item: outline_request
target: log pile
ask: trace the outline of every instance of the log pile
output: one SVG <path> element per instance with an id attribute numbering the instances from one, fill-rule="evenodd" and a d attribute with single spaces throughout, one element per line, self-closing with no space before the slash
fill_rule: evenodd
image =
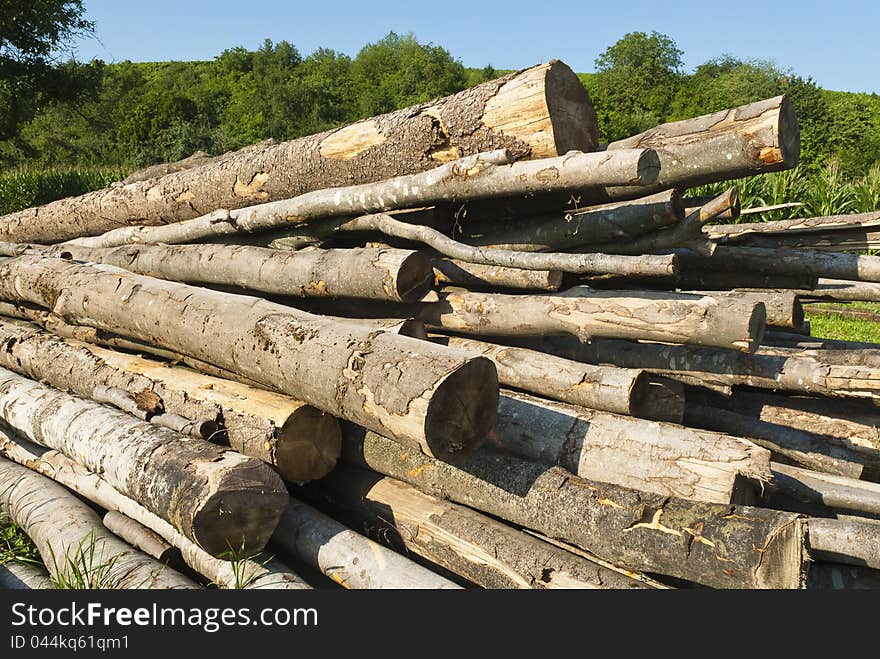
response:
<path id="1" fill-rule="evenodd" d="M 199 156 L 143 171 L 122 185 L 0 217 L 0 439 L 0 512 L 22 527 L 43 557 L 47 569 L 11 565 L 0 569 L 3 587 L 54 587 L 82 577 L 99 587 L 344 588 L 865 588 L 880 583 L 880 347 L 811 338 L 802 300 L 880 300 L 880 258 L 850 253 L 871 246 L 878 214 L 736 225 L 741 209 L 735 184 L 716 197 L 701 197 L 693 187 L 794 167 L 800 154 L 797 120 L 785 96 L 674 123 L 599 148 L 590 98 L 569 68 L 556 60 L 436 101 L 286 143 L 268 142 L 218 157 Z"/>

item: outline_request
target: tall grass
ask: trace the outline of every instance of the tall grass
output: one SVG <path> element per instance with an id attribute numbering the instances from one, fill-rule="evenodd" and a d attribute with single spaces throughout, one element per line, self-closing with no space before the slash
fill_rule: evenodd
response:
<path id="1" fill-rule="evenodd" d="M 87 169 L 59 169 L 55 170 L 17 169 L 0 173 L 0 215 L 47 203 L 59 199 L 106 187 L 126 176 L 124 171 L 116 169 L 85 168 Z"/>

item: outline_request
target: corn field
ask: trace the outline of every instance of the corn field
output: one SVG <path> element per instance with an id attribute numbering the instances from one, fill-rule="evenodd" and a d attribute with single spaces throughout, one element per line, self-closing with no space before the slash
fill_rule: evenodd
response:
<path id="1" fill-rule="evenodd" d="M 31 169 L 17 169 L 0 173 L 0 214 L 6 214 L 66 197 L 82 194 L 89 191 L 106 187 L 126 176 L 126 172 L 116 169 L 94 169 L 41 170 Z"/>

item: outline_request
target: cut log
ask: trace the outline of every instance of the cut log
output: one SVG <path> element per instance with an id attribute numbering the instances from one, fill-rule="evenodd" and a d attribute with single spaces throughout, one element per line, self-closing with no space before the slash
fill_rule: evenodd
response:
<path id="1" fill-rule="evenodd" d="M 642 416 L 642 405 L 648 395 L 648 375 L 638 369 L 621 369 L 614 367 L 597 367 L 560 358 L 527 349 L 503 346 L 459 337 L 432 335 L 431 340 L 472 355 L 482 355 L 492 360 L 496 366 L 500 384 L 588 408 L 635 416 Z"/>
<path id="2" fill-rule="evenodd" d="M 277 561 L 248 559 L 240 546 L 229 546 L 223 551 L 224 558 L 217 558 L 209 554 L 175 530 L 171 525 L 111 487 L 106 480 L 96 475 L 58 451 L 44 449 L 0 429 L 0 451 L 6 458 L 40 473 L 103 508 L 121 513 L 156 533 L 179 550 L 183 559 L 189 567 L 219 587 L 232 589 L 245 588 L 302 589 L 310 588 L 299 577 Z"/>
<path id="3" fill-rule="evenodd" d="M 659 290 L 742 290 L 751 290 L 758 291 L 768 289 L 784 291 L 803 297 L 809 297 L 810 287 L 816 286 L 819 280 L 817 277 L 795 277 L 771 276 L 745 272 L 718 272 L 698 271 L 676 263 L 676 275 L 672 277 L 639 277 L 605 276 L 583 277 L 581 281 L 592 288 L 616 290 L 631 288 L 641 288 Z"/>
<path id="4" fill-rule="evenodd" d="M 804 324 L 804 308 L 797 294 L 790 291 L 751 291 L 735 289 L 727 291 L 683 290 L 682 293 L 715 297 L 719 296 L 746 301 L 760 302 L 764 304 L 767 314 L 767 324 L 774 327 L 799 328 Z"/>
<path id="5" fill-rule="evenodd" d="M 880 451 L 851 446 L 842 440 L 769 423 L 719 408 L 687 403 L 685 414 L 685 424 L 743 437 L 770 450 L 776 457 L 799 466 L 825 473 L 860 479 L 876 481 L 880 476 Z"/>
<path id="6" fill-rule="evenodd" d="M 851 301 L 880 302 L 880 283 L 857 281 L 849 281 L 826 278 L 818 278 L 816 285 L 812 287 L 804 286 L 786 286 L 805 299 Z"/>
<path id="7" fill-rule="evenodd" d="M 557 270 L 525 270 L 500 266 L 491 266 L 469 263 L 455 259 L 443 258 L 432 258 L 431 263 L 433 268 L 435 285 L 454 284 L 470 288 L 477 287 L 556 291 L 561 286 L 563 273 Z"/>
<path id="8" fill-rule="evenodd" d="M 0 564 L 0 590 L 53 589 L 51 578 L 46 570 L 42 567 L 37 565 L 15 561 Z"/>
<path id="9" fill-rule="evenodd" d="M 346 589 L 460 589 L 457 584 L 352 530 L 303 502 L 292 499 L 273 536 L 273 542 L 280 548 L 321 572 Z M 350 487 L 358 487 L 355 482 Z"/>
<path id="10" fill-rule="evenodd" d="M 31 441 L 58 450 L 104 476 L 112 486 L 135 499 L 210 553 L 220 553 L 232 546 L 244 545 L 253 551 L 262 550 L 289 498 L 280 478 L 265 464 L 232 451 L 139 420 L 121 411 L 63 393 L 0 368 L 0 419 Z"/>
<path id="11" fill-rule="evenodd" d="M 417 339 L 332 321 L 254 297 L 233 295 L 137 275 L 108 266 L 70 263 L 59 259 L 23 256 L 0 263 L 0 299 L 26 301 L 48 308 L 69 323 L 90 326 L 178 352 L 234 372 L 303 401 L 323 411 L 384 432 L 444 459 L 477 448 L 491 426 L 497 401 L 497 375 L 494 365 L 486 358 L 471 359 L 452 350 Z"/>
<path id="12" fill-rule="evenodd" d="M 753 352 L 759 344 L 765 328 L 765 310 L 762 303 L 748 303 L 727 299 L 641 291 L 583 291 L 576 297 L 509 295 L 469 292 L 443 291 L 438 303 L 423 305 L 419 317 L 431 328 L 479 336 L 540 336 L 550 334 L 569 334 L 582 340 L 601 337 L 627 338 L 723 347 L 736 351 Z"/>
<path id="13" fill-rule="evenodd" d="M 709 225 L 704 228 L 704 234 L 710 239 L 722 242 L 735 242 L 739 244 L 747 244 L 750 236 L 771 236 L 775 239 L 785 239 L 786 236 L 840 231 L 851 229 L 868 228 L 880 226 L 880 210 L 871 213 L 852 214 L 762 222 L 755 222 L 721 225 Z"/>
<path id="14" fill-rule="evenodd" d="M 698 196 L 696 197 L 687 197 L 682 199 L 682 203 L 684 207 L 686 216 L 699 212 L 702 207 L 712 202 L 716 197 L 710 196 Z M 736 203 L 716 215 L 716 220 L 734 220 L 740 217 L 742 211 L 739 197 L 737 197 Z"/>
<path id="15" fill-rule="evenodd" d="M 499 405 L 499 413 L 487 448 L 506 453 L 549 466 L 559 466 L 585 479 L 605 482 L 640 491 L 692 500 L 719 503 L 752 504 L 757 502 L 756 491 L 771 479 L 770 452 L 737 437 L 596 411 L 544 400 L 523 394 L 503 391 Z"/>
<path id="16" fill-rule="evenodd" d="M 129 223 L 158 224 L 189 219 L 219 208 L 235 209 L 263 202 L 289 198 L 312 190 L 376 181 L 400 174 L 412 174 L 459 157 L 499 148 L 509 148 L 516 157 L 547 158 L 575 150 L 592 151 L 597 143 L 597 123 L 589 98 L 577 76 L 563 62 L 553 61 L 473 87 L 457 94 L 297 140 L 231 153 L 207 166 L 168 175 L 161 178 L 98 191 L 7 216 L 0 220 L 0 240 L 50 242 L 100 233 Z"/>
<path id="17" fill-rule="evenodd" d="M 602 205 L 549 216 L 534 216 L 514 221 L 501 223 L 487 219 L 480 223 L 466 222 L 463 229 L 463 240 L 469 244 L 516 251 L 556 251 L 596 243 L 611 243 L 615 241 L 623 244 L 645 234 L 684 220 L 684 210 L 678 190 L 671 190 L 631 201 Z"/>
<path id="18" fill-rule="evenodd" d="M 649 376 L 649 387 L 640 407 L 638 417 L 655 421 L 662 421 L 681 425 L 683 421 L 686 401 L 685 396 L 685 384 L 666 378 L 655 376 Z"/>
<path id="19" fill-rule="evenodd" d="M 549 544 L 469 508 L 428 495 L 403 482 L 343 465 L 330 476 L 307 488 L 309 495 L 358 521 L 373 535 L 422 557 L 484 588 L 493 589 L 600 589 L 649 588 L 647 584 Z"/>
<path id="20" fill-rule="evenodd" d="M 830 253 L 804 250 L 774 249 L 718 245 L 711 256 L 700 255 L 688 250 L 674 250 L 684 268 L 699 268 L 718 271 L 749 271 L 769 275 L 807 276 L 869 282 L 880 282 L 880 257 L 840 253 Z"/>
<path id="21" fill-rule="evenodd" d="M 375 183 L 317 190 L 298 196 L 231 211 L 225 209 L 180 222 L 158 226 L 123 226 L 96 237 L 76 239 L 75 243 L 90 247 L 110 247 L 130 243 L 182 243 L 223 235 L 258 232 L 283 227 L 291 228 L 331 216 L 348 216 L 442 203 L 460 202 L 506 194 L 532 194 L 544 191 L 563 190 L 575 186 L 645 184 L 654 181 L 659 170 L 657 155 L 651 150 L 618 151 L 612 156 L 602 153 L 574 153 L 561 157 L 510 163 L 511 153 L 505 149 L 461 158 L 424 173 L 399 176 Z M 353 227 L 349 230 L 372 230 L 366 227 Z"/>
<path id="22" fill-rule="evenodd" d="M 198 150 L 191 155 L 180 160 L 170 163 L 162 163 L 153 165 L 137 170 L 125 178 L 122 182 L 123 185 L 131 183 L 143 181 L 164 176 L 171 173 L 183 171 L 204 165 L 216 160 L 219 157 L 210 155 L 204 151 Z M 267 146 L 275 140 L 271 140 L 254 146 Z"/>
<path id="23" fill-rule="evenodd" d="M 674 188 L 686 188 L 763 173 L 793 168 L 798 164 L 800 152 L 800 133 L 795 111 L 788 96 L 777 97 L 695 118 L 664 124 L 634 136 L 610 143 L 607 148 L 609 153 L 622 149 L 643 148 L 654 148 L 660 157 L 662 171 L 656 182 L 646 190 L 638 188 L 624 188 L 604 191 L 612 199 L 627 199 L 643 196 L 646 192 Z"/>
<path id="24" fill-rule="evenodd" d="M 154 411 L 174 414 L 186 419 L 205 419 L 222 423 L 229 445 L 237 451 L 275 465 L 286 479 L 299 482 L 322 477 L 333 468 L 341 450 L 341 436 L 337 420 L 311 406 L 276 393 L 232 382 L 153 360 L 102 348 L 75 340 L 63 339 L 35 328 L 28 328 L 0 320 L 0 366 L 86 398 L 95 398 L 95 392 L 102 387 L 124 391 L 132 403 L 149 399 Z"/>
<path id="25" fill-rule="evenodd" d="M 365 433 L 347 424 L 344 430 L 343 455 L 345 459 L 406 482 L 433 496 L 446 498 L 556 538 L 565 540 L 619 566 L 666 575 L 718 588 L 799 588 L 804 583 L 804 531 L 798 515 L 754 508 L 696 502 L 645 493 L 577 477 L 559 468 L 549 468 L 510 457 L 478 452 L 459 468 L 436 460 L 370 432 Z"/>
<path id="26" fill-rule="evenodd" d="M 171 545 L 158 534 L 125 515 L 114 510 L 110 510 L 103 516 L 103 524 L 110 531 L 124 540 L 129 544 L 164 564 L 179 567 L 183 561 L 179 549 Z"/>
<path id="27" fill-rule="evenodd" d="M 22 529 L 34 543 L 55 584 L 72 584 L 77 587 L 110 589 L 131 588 L 198 588 L 194 582 L 143 553 L 132 548 L 105 530 L 98 515 L 66 489 L 37 473 L 0 457 L 0 510 Z"/>
<path id="28" fill-rule="evenodd" d="M 74 259 L 112 265 L 134 272 L 172 281 L 204 285 L 226 285 L 263 294 L 308 297 L 347 297 L 405 302 L 414 302 L 422 298 L 431 288 L 433 281 L 431 265 L 425 256 L 416 251 L 392 249 L 372 249 L 308 250 L 291 252 L 241 245 L 203 245 L 141 245 L 102 249 L 67 245 L 48 250 L 36 250 L 54 256 L 69 255 Z"/>
<path id="29" fill-rule="evenodd" d="M 834 516 L 840 514 L 858 515 L 875 518 L 880 517 L 880 484 L 818 472 L 780 463 L 772 463 L 773 479 L 773 487 L 766 490 L 763 499 L 765 506 L 822 516 Z"/>
<path id="30" fill-rule="evenodd" d="M 808 540 L 810 556 L 816 559 L 876 569 L 880 569 L 880 525 L 875 523 L 814 518 L 808 521 Z"/>

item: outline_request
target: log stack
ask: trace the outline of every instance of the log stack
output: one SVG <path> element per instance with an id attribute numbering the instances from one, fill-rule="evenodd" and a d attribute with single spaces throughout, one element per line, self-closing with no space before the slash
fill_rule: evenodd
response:
<path id="1" fill-rule="evenodd" d="M 4 569 L 14 587 L 59 585 L 88 548 L 106 567 L 89 581 L 105 587 L 346 588 L 745 588 L 869 587 L 880 582 L 880 412 L 880 347 L 811 338 L 801 300 L 880 298 L 880 259 L 848 252 L 870 246 L 877 215 L 729 225 L 742 212 L 735 183 L 713 198 L 691 188 L 795 166 L 800 148 L 797 121 L 788 98 L 780 97 L 664 126 L 600 148 L 591 100 L 569 68 L 556 60 L 436 101 L 286 143 L 265 142 L 237 153 L 154 168 L 119 186 L 0 217 L 0 453 L 1 510 L 24 528 L 42 554 L 62 557 L 45 571 Z M 45 532 L 66 519 L 61 534 Z"/>

